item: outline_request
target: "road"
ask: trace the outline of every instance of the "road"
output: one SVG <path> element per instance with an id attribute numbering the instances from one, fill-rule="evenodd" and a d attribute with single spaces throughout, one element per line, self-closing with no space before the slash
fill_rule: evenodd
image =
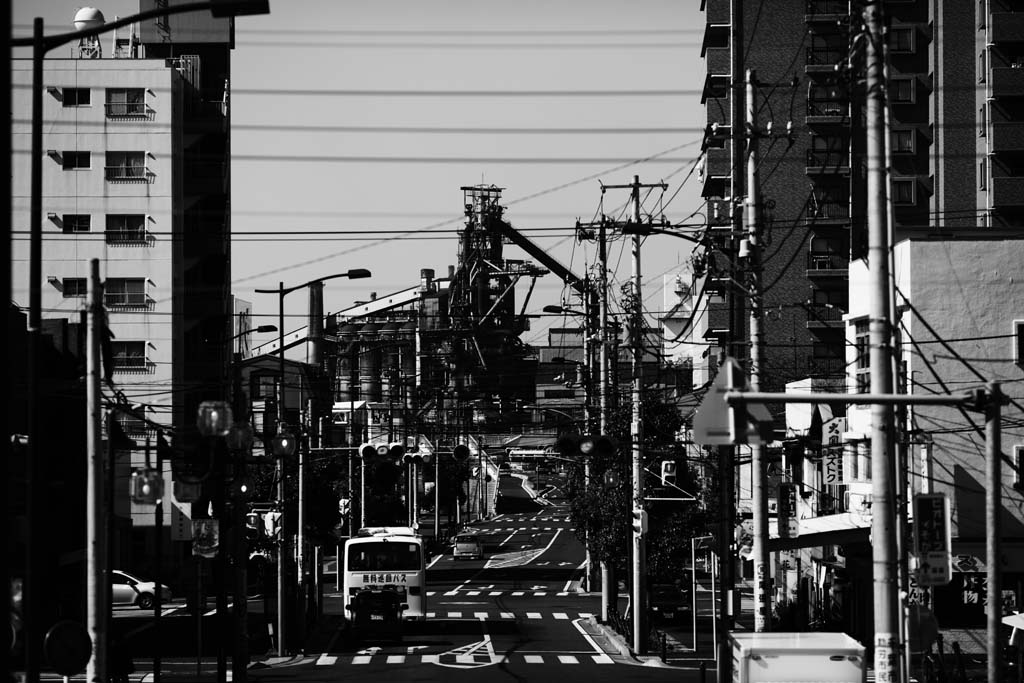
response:
<path id="1" fill-rule="evenodd" d="M 700 680 L 696 660 L 674 661 L 682 666 L 663 666 L 656 656 L 643 663 L 622 650 L 596 621 L 600 611 L 600 594 L 579 591 L 585 549 L 571 527 L 567 505 L 560 497 L 556 479 L 545 477 L 548 498 L 537 497 L 520 476 L 502 476 L 496 517 L 473 524 L 484 539 L 484 560 L 454 560 L 450 553 L 432 558 L 427 570 L 427 622 L 407 628 L 400 642 L 361 641 L 340 627 L 341 598 L 330 575 L 326 580 L 323 607 L 329 629 L 318 634 L 306 652 L 291 658 L 272 658 L 249 669 L 248 678 L 253 681 L 395 680 L 442 681 L 498 676 L 531 681 L 554 681 L 581 675 L 596 681 L 645 680 Z M 203 680 L 215 680 L 215 643 L 224 636 L 212 616 L 203 619 L 204 658 L 197 669 L 194 660 L 165 653 L 161 668 L 162 677 L 195 678 L 198 670 Z M 137 651 L 135 679 L 152 680 L 152 660 Z M 136 619 L 143 630 L 150 620 L 137 609 L 118 610 L 118 619 Z M 679 641 L 692 643 L 692 628 L 682 624 L 673 632 Z M 182 605 L 173 604 L 164 614 L 171 619 L 196 619 L 182 614 Z M 256 600 L 250 605 L 257 614 L 262 606 Z M 195 652 L 194 644 L 180 653 Z M 711 663 L 707 680 L 714 678 Z M 626 610 L 624 595 L 619 609 Z"/>

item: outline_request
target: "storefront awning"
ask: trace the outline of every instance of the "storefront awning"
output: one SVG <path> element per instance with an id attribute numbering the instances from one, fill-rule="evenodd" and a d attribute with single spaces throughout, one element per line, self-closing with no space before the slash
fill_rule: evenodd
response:
<path id="1" fill-rule="evenodd" d="M 799 531 L 796 537 L 779 538 L 776 521 L 769 520 L 769 533 L 768 552 L 829 545 L 840 545 L 858 542 L 868 542 L 871 523 L 870 519 L 863 515 L 847 512 L 841 514 L 813 517 L 799 520 Z"/>

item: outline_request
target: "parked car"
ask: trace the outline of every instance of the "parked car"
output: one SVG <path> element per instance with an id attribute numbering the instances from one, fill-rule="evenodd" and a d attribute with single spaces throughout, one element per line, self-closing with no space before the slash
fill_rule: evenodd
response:
<path id="1" fill-rule="evenodd" d="M 651 585 L 648 602 L 651 615 L 654 620 L 674 620 L 691 614 L 692 609 L 690 591 L 675 584 L 667 583 L 660 583 Z"/>
<path id="2" fill-rule="evenodd" d="M 484 555 L 482 540 L 478 534 L 474 533 L 463 532 L 456 535 L 453 545 L 453 559 L 457 560 L 461 558 L 472 559 L 483 559 Z"/>
<path id="3" fill-rule="evenodd" d="M 111 597 L 113 605 L 134 605 L 145 610 L 153 609 L 155 604 L 156 588 L 156 582 L 146 581 L 126 572 L 119 570 L 111 570 Z M 172 599 L 171 589 L 161 583 L 160 590 L 161 601 L 166 603 Z"/>

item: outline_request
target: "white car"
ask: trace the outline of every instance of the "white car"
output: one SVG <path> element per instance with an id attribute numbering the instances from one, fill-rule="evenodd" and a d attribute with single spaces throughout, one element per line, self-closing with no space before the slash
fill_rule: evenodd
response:
<path id="1" fill-rule="evenodd" d="M 145 581 L 126 572 L 118 570 L 111 570 L 111 597 L 113 605 L 135 605 L 144 610 L 153 609 L 155 603 L 156 583 L 151 581 Z M 171 591 L 169 587 L 161 584 L 160 589 L 161 601 L 165 603 L 171 601 Z"/>

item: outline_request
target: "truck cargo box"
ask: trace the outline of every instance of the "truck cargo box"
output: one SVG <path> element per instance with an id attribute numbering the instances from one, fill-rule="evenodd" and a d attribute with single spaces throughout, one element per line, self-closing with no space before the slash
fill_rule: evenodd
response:
<path id="1" fill-rule="evenodd" d="M 729 635 L 734 683 L 827 683 L 866 683 L 865 647 L 845 633 L 820 632 L 736 632 Z"/>

